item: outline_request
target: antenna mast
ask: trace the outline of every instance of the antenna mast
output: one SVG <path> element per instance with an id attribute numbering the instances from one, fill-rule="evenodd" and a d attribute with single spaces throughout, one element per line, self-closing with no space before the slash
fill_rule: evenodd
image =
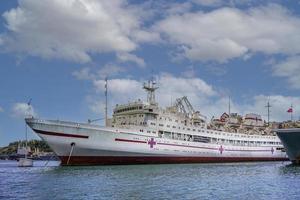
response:
<path id="1" fill-rule="evenodd" d="M 107 124 L 107 98 L 108 100 L 107 96 L 108 96 L 107 92 L 108 88 L 107 81 L 107 76 L 105 79 L 105 127 Z"/>
<path id="2" fill-rule="evenodd" d="M 270 104 L 269 99 L 266 106 L 265 106 L 267 109 L 267 115 L 268 121 L 268 125 L 269 127 L 270 119 L 270 109 L 272 106 Z"/>
<path id="3" fill-rule="evenodd" d="M 231 109 L 231 98 L 229 94 L 228 108 L 228 113 L 230 117 Z"/>
<path id="4" fill-rule="evenodd" d="M 159 88 L 156 85 L 155 87 L 156 83 L 153 79 L 151 80 L 149 80 L 148 83 L 144 83 L 144 84 L 143 88 L 147 91 L 148 95 L 147 96 L 147 102 L 149 102 L 151 104 L 156 104 L 155 99 L 155 90 Z"/>

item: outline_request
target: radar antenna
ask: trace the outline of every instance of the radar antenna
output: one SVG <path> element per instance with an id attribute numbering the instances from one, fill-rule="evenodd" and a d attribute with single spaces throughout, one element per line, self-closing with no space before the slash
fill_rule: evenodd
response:
<path id="1" fill-rule="evenodd" d="M 159 88 L 160 87 L 156 86 L 156 82 L 152 79 L 153 80 L 150 80 L 146 83 L 144 83 L 143 90 L 144 88 L 147 92 L 147 102 L 151 104 L 156 104 L 155 97 L 155 90 Z"/>

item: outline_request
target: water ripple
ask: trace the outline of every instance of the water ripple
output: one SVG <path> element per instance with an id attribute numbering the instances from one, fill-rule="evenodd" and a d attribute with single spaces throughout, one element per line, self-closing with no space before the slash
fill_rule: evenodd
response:
<path id="1" fill-rule="evenodd" d="M 102 166 L 80 167 L 58 167 L 56 162 L 49 163 L 49 166 L 44 167 L 45 162 L 35 162 L 35 166 L 31 168 L 18 168 L 16 162 L 6 161 L 0 161 L 0 199 L 114 199 L 194 199 L 300 199 L 300 167 L 293 166 L 288 162 L 243 163 L 225 164 L 191 164 L 169 165 L 142 165 L 120 166 Z"/>

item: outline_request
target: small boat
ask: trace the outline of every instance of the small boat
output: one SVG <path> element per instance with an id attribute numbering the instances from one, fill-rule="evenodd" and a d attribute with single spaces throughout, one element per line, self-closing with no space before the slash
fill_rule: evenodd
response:
<path id="1" fill-rule="evenodd" d="M 24 158 L 20 158 L 18 162 L 18 166 L 21 167 L 32 167 L 33 165 L 33 160 L 28 158 L 28 156 L 27 158 L 29 152 L 28 147 L 28 141 L 27 134 L 28 136 L 27 131 L 27 124 L 25 124 L 25 148 L 22 148 L 24 154 Z M 28 102 L 28 108 L 30 108 L 30 104 Z M 18 148 L 18 153 L 19 151 L 19 146 Z"/>
<path id="2" fill-rule="evenodd" d="M 25 157 L 26 158 L 20 158 L 18 162 L 18 166 L 21 167 L 32 167 L 33 165 L 33 160 Z"/>

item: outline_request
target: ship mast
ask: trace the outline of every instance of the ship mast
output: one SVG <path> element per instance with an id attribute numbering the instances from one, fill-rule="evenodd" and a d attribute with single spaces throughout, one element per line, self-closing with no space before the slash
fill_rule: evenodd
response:
<path id="1" fill-rule="evenodd" d="M 26 147 L 25 155 L 25 159 L 27 159 L 28 149 L 28 131 L 26 121 L 25 124 L 25 149 Z M 27 104 L 27 116 L 29 117 L 31 114 L 31 102 L 32 100 L 31 97 Z"/>
<path id="2" fill-rule="evenodd" d="M 293 104 L 291 104 L 291 113 L 290 111 L 291 115 L 291 121 L 293 121 Z"/>
<path id="3" fill-rule="evenodd" d="M 267 123 L 268 121 L 268 125 L 269 127 L 270 119 L 270 109 L 272 106 L 270 104 L 269 99 L 266 106 L 265 106 L 267 109 L 267 121 L 268 119 Z"/>
<path id="4" fill-rule="evenodd" d="M 108 102 L 107 98 L 108 100 L 107 96 L 108 96 L 107 92 L 108 88 L 107 81 L 107 76 L 105 79 L 105 126 L 107 126 L 107 115 L 108 111 L 107 113 L 108 106 L 107 108 L 107 100 Z"/>
<path id="5" fill-rule="evenodd" d="M 231 109 L 231 98 L 229 94 L 228 105 L 228 113 L 230 117 Z"/>
<path id="6" fill-rule="evenodd" d="M 153 79 L 151 80 L 149 80 L 146 84 L 145 82 L 143 88 L 147 91 L 148 95 L 147 93 L 147 102 L 153 105 L 154 104 L 156 104 L 155 97 L 155 90 L 159 88 L 156 85 L 155 87 L 156 83 Z"/>

